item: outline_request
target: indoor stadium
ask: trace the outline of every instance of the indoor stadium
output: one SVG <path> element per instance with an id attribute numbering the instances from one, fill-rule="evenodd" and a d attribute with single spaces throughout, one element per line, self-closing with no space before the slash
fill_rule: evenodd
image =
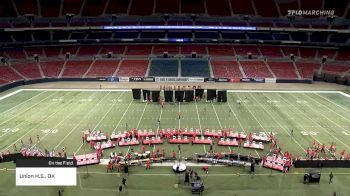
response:
<path id="1" fill-rule="evenodd" d="M 189 195 L 256 196 L 350 196 L 350 0 L 0 0 L 0 196 L 178 196 Z"/>

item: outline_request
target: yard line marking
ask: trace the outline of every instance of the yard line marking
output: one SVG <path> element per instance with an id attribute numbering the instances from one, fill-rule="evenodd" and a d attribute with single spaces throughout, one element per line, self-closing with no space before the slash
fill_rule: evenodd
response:
<path id="1" fill-rule="evenodd" d="M 321 128 L 323 129 L 330 135 L 335 139 L 342 143 L 344 145 L 349 149 L 350 149 L 350 146 L 349 146 L 340 140 L 332 134 L 325 128 L 320 125 L 311 118 L 306 115 L 304 115 L 316 124 Z M 317 110 L 316 110 L 309 106 L 306 107 L 308 107 L 312 110 L 315 111 L 320 114 L 329 121 L 333 123 L 335 125 L 346 131 L 348 131 L 348 130 L 343 128 L 343 127 L 340 126 L 332 120 L 328 118 L 328 117 L 321 113 Z M 313 99 L 308 98 L 311 100 Z M 296 109 L 300 110 L 299 108 Z"/>
<path id="2" fill-rule="evenodd" d="M 349 122 L 350 122 L 350 120 L 347 118 L 346 118 L 339 114 L 335 112 L 333 112 L 335 111 L 331 109 L 325 105 L 321 104 L 320 102 L 313 98 L 309 96 L 305 95 L 307 97 L 311 100 L 312 100 L 320 105 L 324 107 L 328 110 L 339 116 Z M 349 112 L 348 114 L 350 114 Z"/>
<path id="3" fill-rule="evenodd" d="M 133 103 L 134 100 L 132 98 L 132 100 L 129 104 L 127 108 L 124 112 L 122 116 L 119 121 L 115 127 L 113 131 L 117 131 L 116 130 L 118 127 L 120 123 L 124 117 L 132 103 Z"/>
<path id="4" fill-rule="evenodd" d="M 178 120 L 179 130 L 181 127 L 180 125 L 181 121 L 180 123 L 181 119 L 180 117 Z M 179 110 L 178 110 L 180 115 L 181 115 L 180 112 L 181 114 L 180 105 L 180 101 L 179 104 Z"/>
<path id="5" fill-rule="evenodd" d="M 202 135 L 203 135 L 202 131 L 202 127 L 199 114 L 197 103 L 197 100 L 195 100 L 195 103 L 197 115 L 199 123 L 201 134 Z M 203 148 L 205 153 L 207 153 L 206 149 L 204 144 L 203 143 Z"/>
<path id="6" fill-rule="evenodd" d="M 61 123 L 67 120 L 68 118 L 69 117 L 74 114 L 76 114 L 74 113 L 80 110 L 76 110 L 77 106 L 74 110 L 73 108 L 70 113 L 59 123 L 54 126 L 54 128 L 58 127 Z M 49 133 L 47 133 L 41 138 L 39 143 L 45 139 L 47 135 L 48 137 Z M 80 122 L 82 121 L 82 119 L 84 119 L 88 113 L 89 115 L 89 113 L 94 110 L 90 110 L 87 114 L 83 115 L 85 116 L 82 118 Z M 35 145 L 31 147 L 31 149 L 35 147 L 38 143 L 35 144 Z M 102 99 L 103 101 L 103 98 L 96 104 L 97 106 L 99 102 L 101 102 Z M 91 97 L 95 94 L 93 94 L 88 97 Z M 78 123 L 77 125 L 78 126 L 81 123 Z M 109 94 L 108 92 L 107 96 Z M 54 149 L 56 149 L 55 147 Z"/>
<path id="7" fill-rule="evenodd" d="M 278 93 L 276 94 L 279 96 L 280 96 L 282 100 L 286 103 L 287 103 L 291 106 L 299 110 L 300 111 L 297 107 L 292 104 L 291 104 Z M 293 119 L 294 123 L 295 121 L 297 125 L 298 124 L 299 126 L 300 127 L 305 131 L 307 131 L 304 127 L 304 126 L 299 125 L 300 123 L 298 122 Z M 312 135 L 310 135 L 311 137 L 319 143 L 321 143 L 319 144 L 323 143 L 318 140 Z M 307 115 L 306 115 L 303 113 L 301 114 L 307 117 Z M 288 111 L 286 114 L 289 116 L 289 115 Z M 317 125 L 319 126 L 318 123 Z"/>
<path id="8" fill-rule="evenodd" d="M 162 119 L 163 108 L 161 108 L 159 119 L 158 127 L 157 128 L 156 132 L 157 132 L 156 136 L 159 136 L 160 123 L 161 117 Z M 153 153 L 155 149 L 155 145 L 153 145 Z"/>
<path id="9" fill-rule="evenodd" d="M 53 113 L 40 121 L 41 122 L 37 123 L 37 125 L 32 128 L 23 135 L 21 136 L 23 137 L 21 137 L 11 144 L 6 148 L 1 150 L 2 151 L 6 150 L 22 139 L 26 136 L 32 131 L 35 129 L 33 128 L 36 128 L 41 125 L 42 122 L 45 121 L 50 118 L 56 114 L 60 111 L 62 110 L 59 109 Z"/>
<path id="10" fill-rule="evenodd" d="M 147 106 L 148 104 L 148 102 L 146 102 L 146 103 L 141 116 L 139 120 L 137 125 L 137 129 L 138 129 L 144 114 Z"/>
<path id="11" fill-rule="evenodd" d="M 22 89 L 18 89 L 20 90 L 17 90 L 11 93 L 5 95 L 1 97 L 0 96 L 0 101 L 14 95 L 22 91 Z"/>
<path id="12" fill-rule="evenodd" d="M 349 112 L 350 114 L 350 110 L 345 108 L 345 107 L 339 105 L 328 98 L 326 97 L 324 97 L 316 93 L 314 94 L 329 102 L 332 103 L 340 108 L 341 108 Z"/>
<path id="13" fill-rule="evenodd" d="M 54 148 L 54 149 L 58 149 L 56 148 L 61 145 L 70 134 L 80 125 L 83 120 L 84 119 L 88 116 L 89 116 L 92 111 L 94 111 L 95 107 L 98 106 L 101 101 L 105 99 L 105 97 L 106 97 L 111 93 L 109 93 L 103 97 L 100 101 L 95 104 L 91 110 L 90 108 L 90 111 L 86 114 L 84 116 L 75 127 L 71 129 L 71 131 L 67 134 L 66 135 Z M 116 101 L 113 105 L 103 117 L 102 119 L 104 119 L 107 115 L 113 108 L 117 102 Z M 120 94 L 117 99 L 119 99 L 124 93 L 124 92 Z M 99 124 L 97 124 L 97 126 L 92 130 L 95 130 Z"/>
<path id="14" fill-rule="evenodd" d="M 222 129 L 223 128 L 220 120 L 217 113 L 215 108 L 213 104 L 213 102 L 211 102 L 211 104 L 213 108 L 214 112 L 219 123 L 220 128 Z"/>
<path id="15" fill-rule="evenodd" d="M 109 112 L 111 110 L 109 110 L 99 121 L 92 130 L 94 131 L 100 124 L 102 122 Z M 108 97 L 108 96 L 111 92 L 111 91 L 109 92 L 101 99 L 100 100 L 94 107 L 95 107 L 107 97 Z M 83 142 L 75 152 L 75 154 L 79 152 L 79 151 L 82 147 L 84 144 Z M 94 110 L 90 110 L 87 115 L 86 115 L 82 118 L 85 118 L 90 115 L 90 112 Z M 109 108 L 111 109 L 113 107 Z M 74 127 L 77 128 L 77 127 L 78 126 Z"/>
<path id="16" fill-rule="evenodd" d="M 7 110 L 0 113 L 0 115 L 2 115 L 9 111 L 10 111 L 17 107 L 22 105 L 23 104 L 24 104 L 29 101 L 40 95 L 44 93 L 44 92 L 45 91 L 41 92 L 38 94 L 34 96 L 29 99 L 28 99 L 17 105 Z"/>
<path id="17" fill-rule="evenodd" d="M 246 133 L 240 121 L 234 111 L 228 101 L 227 103 L 231 111 L 233 112 L 234 116 L 239 124 L 239 125 L 241 128 L 244 134 L 246 134 Z M 257 150 L 254 150 L 255 152 L 258 156 L 260 158 L 259 154 L 258 154 Z M 231 96 L 232 98 L 232 95 Z"/>
<path id="18" fill-rule="evenodd" d="M 34 107 L 38 105 L 43 102 L 43 101 L 56 94 L 57 93 L 59 92 L 56 92 L 43 99 L 38 102 L 25 110 L 21 112 L 16 114 L 17 115 L 13 115 L 13 117 L 4 121 L 5 122 L 0 123 L 0 126 L 13 119 L 16 117 L 20 116 L 19 115 L 24 113 L 28 111 Z"/>
<path id="19" fill-rule="evenodd" d="M 282 126 L 279 121 L 274 118 L 269 111 L 270 110 L 267 110 L 263 105 L 262 107 L 271 118 L 284 130 L 285 130 L 286 133 L 291 137 L 290 133 L 286 130 L 285 126 Z M 306 151 L 301 145 L 298 141 L 297 142 L 293 136 L 292 138 L 293 140 L 305 153 Z M 253 97 L 254 100 L 258 102 L 252 94 L 251 97 Z M 269 100 L 271 99 L 267 97 Z"/>

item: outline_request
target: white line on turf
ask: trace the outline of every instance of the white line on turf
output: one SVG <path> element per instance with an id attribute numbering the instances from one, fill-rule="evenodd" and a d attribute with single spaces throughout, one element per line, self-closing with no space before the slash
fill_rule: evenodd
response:
<path id="1" fill-rule="evenodd" d="M 1 97 L 0 96 L 0 101 L 4 99 L 14 95 L 22 91 L 22 89 L 18 89 L 20 90 L 17 90 L 13 92 L 8 94 Z"/>
<path id="2" fill-rule="evenodd" d="M 284 102 L 289 104 L 291 106 L 295 108 L 297 107 L 295 106 L 292 104 L 291 104 L 278 93 L 276 94 L 281 97 L 281 98 Z M 296 120 L 293 119 L 294 122 L 300 126 L 298 127 L 301 127 L 304 131 L 308 132 L 307 131 L 304 127 L 305 126 L 300 125 L 301 123 L 296 121 Z M 310 135 L 314 140 L 321 144 L 321 143 L 323 143 L 318 140 L 312 135 Z M 289 115 L 288 111 L 286 114 L 289 116 Z M 303 113 L 302 114 L 305 116 L 308 116 Z"/>
<path id="3" fill-rule="evenodd" d="M 91 110 L 83 116 L 75 127 L 73 127 L 69 133 L 65 135 L 65 137 L 53 148 L 56 149 L 61 145 L 65 140 L 83 121 L 87 116 L 89 116 L 92 111 L 94 111 L 95 107 L 99 105 L 102 100 L 103 100 L 107 97 L 109 93 L 106 95 L 101 99 L 100 100 L 100 101 L 96 103 L 93 107 L 93 108 L 89 109 Z M 110 108 L 107 113 L 103 116 L 102 121 L 113 108 L 117 102 L 114 102 L 113 106 L 111 107 Z M 100 120 L 100 122 L 91 130 L 95 130 L 97 127 L 101 122 Z M 120 94 L 117 99 L 119 99 L 124 93 L 124 92 Z"/>
<path id="4" fill-rule="evenodd" d="M 139 129 L 139 126 L 143 117 L 144 114 L 147 106 L 148 104 L 148 102 L 146 102 L 146 103 L 141 116 L 138 122 L 136 129 Z M 126 155 L 129 153 L 130 147 L 129 145 L 127 152 L 126 151 Z"/>
<path id="5" fill-rule="evenodd" d="M 227 103 L 231 111 L 233 112 L 234 116 L 236 119 L 240 127 L 244 134 L 246 134 L 246 133 L 240 121 L 234 111 L 228 101 Z M 259 154 L 258 154 L 257 150 L 254 150 L 255 152 L 258 156 L 260 158 Z"/>
<path id="6" fill-rule="evenodd" d="M 290 132 L 289 134 L 288 130 L 284 127 L 286 126 L 282 126 L 279 121 L 274 118 L 271 114 L 268 109 L 267 109 L 263 106 L 261 106 L 271 118 L 272 119 L 288 134 L 291 138 Z M 292 139 L 305 153 L 306 151 L 297 140 L 296 141 L 294 137 L 292 137 Z M 251 95 L 252 98 L 259 103 L 258 100 L 257 101 L 253 95 Z M 270 100 L 268 97 L 267 98 Z"/>
<path id="7" fill-rule="evenodd" d="M 119 121 L 113 130 L 114 131 L 116 131 L 122 120 L 127 112 L 129 108 L 133 102 L 133 99 L 128 105 L 128 107 L 127 107 Z"/>
<path id="8" fill-rule="evenodd" d="M 6 114 L 5 113 L 10 111 L 18 107 L 19 106 L 20 106 L 35 98 L 44 93 L 44 92 L 45 91 L 41 92 L 32 97 L 31 98 L 24 101 L 19 104 L 18 104 L 15 106 L 6 110 L 6 111 L 1 112 L 0 115 Z"/>
<path id="9" fill-rule="evenodd" d="M 196 111 L 199 123 L 201 134 L 202 136 L 203 134 L 202 127 L 200 118 L 197 104 L 197 100 L 195 100 Z M 204 152 L 207 153 L 205 146 L 204 144 L 203 146 Z"/>
<path id="10" fill-rule="evenodd" d="M 339 107 L 340 108 L 341 108 L 347 111 L 348 113 L 349 111 L 348 115 L 349 113 L 350 115 L 350 110 L 345 108 L 346 107 L 341 106 L 338 104 L 329 99 L 330 98 L 324 97 L 322 96 L 316 93 L 314 94 L 325 100 Z"/>
<path id="11" fill-rule="evenodd" d="M 163 109 L 162 107 L 160 113 L 159 118 L 159 122 L 160 122 L 162 118 Z M 160 123 L 158 123 L 157 130 L 156 129 L 157 134 L 155 135 L 159 136 Z M 153 145 L 153 153 L 155 149 L 155 145 Z"/>
<path id="12" fill-rule="evenodd" d="M 71 115 L 76 114 L 74 113 L 80 110 L 75 110 L 78 108 L 75 108 L 71 110 L 70 111 L 68 115 L 66 113 L 66 117 L 61 121 L 59 122 L 61 123 L 56 124 L 53 129 L 54 129 L 59 126 L 62 122 L 66 121 Z M 44 141 L 44 140 L 49 134 L 49 132 L 45 134 L 41 139 L 39 143 L 43 141 Z M 91 109 L 83 118 L 82 117 L 80 122 L 92 111 L 94 110 Z M 108 94 L 104 96 L 105 97 L 101 99 L 96 105 L 98 105 L 101 101 L 102 100 L 107 96 L 110 92 Z M 34 148 L 38 143 L 35 144 L 35 145 L 30 148 Z M 89 98 L 93 96 L 95 94 L 93 94 L 89 96 Z M 79 124 L 80 123 L 76 124 L 79 125 Z"/>
<path id="13" fill-rule="evenodd" d="M 211 102 L 211 104 L 213 108 L 214 112 L 219 123 L 220 128 L 222 129 L 223 127 L 217 113 L 215 108 L 213 104 L 213 102 Z"/>
<path id="14" fill-rule="evenodd" d="M 179 128 L 178 126 L 179 130 L 181 127 L 181 118 L 179 118 L 178 120 L 178 124 Z M 180 104 L 180 102 L 178 102 L 179 107 L 178 108 L 179 115 L 181 113 Z"/>
<path id="15" fill-rule="evenodd" d="M 329 111 L 330 111 L 338 116 L 339 116 L 349 122 L 350 122 L 350 120 L 347 118 L 346 118 L 343 116 L 339 114 L 332 109 L 331 109 L 325 105 L 320 103 L 320 102 L 313 98 L 308 95 L 304 95 L 304 96 L 309 98 L 311 100 L 317 103 L 321 106 L 322 106 L 328 110 Z M 350 114 L 349 112 L 348 114 Z"/>
<path id="16" fill-rule="evenodd" d="M 21 112 L 20 112 L 15 115 L 13 115 L 13 117 L 4 121 L 0 123 L 0 126 L 13 119 L 17 117 L 21 114 L 22 114 L 38 105 L 44 101 L 57 93 L 58 92 L 56 92 L 52 94 L 47 97 L 46 97 L 30 107 Z"/>
<path id="17" fill-rule="evenodd" d="M 2 151 L 6 150 L 22 139 L 30 133 L 36 128 L 41 125 L 41 123 L 47 120 L 48 119 L 49 119 L 60 111 L 61 111 L 62 108 L 59 109 L 55 111 L 55 112 L 48 116 L 47 116 L 38 123 L 37 124 L 36 126 L 35 126 L 29 130 L 18 139 L 7 147 L 6 148 L 1 150 Z"/>
<path id="18" fill-rule="evenodd" d="M 349 149 L 350 149 L 350 147 L 328 131 L 328 130 L 320 125 L 307 115 L 303 115 L 305 116 L 317 125 L 324 130 L 331 136 L 335 139 L 337 140 Z M 312 110 L 316 112 L 321 115 L 329 121 L 333 123 L 333 124 L 346 131 L 348 131 L 348 130 L 343 128 L 343 127 L 340 126 L 332 120 L 330 119 L 325 115 L 321 113 L 317 110 L 316 110 L 309 106 L 306 107 L 308 107 Z M 299 111 L 301 110 L 297 107 L 294 108 L 298 109 Z M 291 96 L 293 96 L 292 94 Z"/>

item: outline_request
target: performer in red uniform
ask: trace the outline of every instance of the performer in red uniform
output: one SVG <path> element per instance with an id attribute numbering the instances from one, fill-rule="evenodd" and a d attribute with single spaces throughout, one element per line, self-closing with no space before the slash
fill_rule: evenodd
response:
<path id="1" fill-rule="evenodd" d="M 173 159 L 176 159 L 176 154 L 175 150 L 173 150 L 172 155 Z"/>
<path id="2" fill-rule="evenodd" d="M 151 163 L 149 159 L 148 159 L 146 163 L 146 170 L 149 169 L 150 169 Z"/>
<path id="3" fill-rule="evenodd" d="M 346 150 L 342 150 L 340 153 L 341 157 L 340 155 L 340 160 L 344 159 L 345 151 Z"/>

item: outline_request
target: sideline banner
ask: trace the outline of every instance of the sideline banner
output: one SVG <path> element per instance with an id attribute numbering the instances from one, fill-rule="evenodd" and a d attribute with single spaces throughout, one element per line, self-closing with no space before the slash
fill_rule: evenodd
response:
<path id="1" fill-rule="evenodd" d="M 129 80 L 131 82 L 154 82 L 155 80 L 155 78 L 151 77 L 130 77 Z"/>
<path id="2" fill-rule="evenodd" d="M 196 78 L 180 77 L 156 77 L 155 80 L 155 82 L 204 82 L 204 78 Z"/>
<path id="3" fill-rule="evenodd" d="M 248 82 L 253 83 L 265 83 L 265 78 L 241 78 L 240 82 L 247 82 L 250 83 Z"/>
<path id="4" fill-rule="evenodd" d="M 276 78 L 265 78 L 265 83 L 276 83 Z"/>

